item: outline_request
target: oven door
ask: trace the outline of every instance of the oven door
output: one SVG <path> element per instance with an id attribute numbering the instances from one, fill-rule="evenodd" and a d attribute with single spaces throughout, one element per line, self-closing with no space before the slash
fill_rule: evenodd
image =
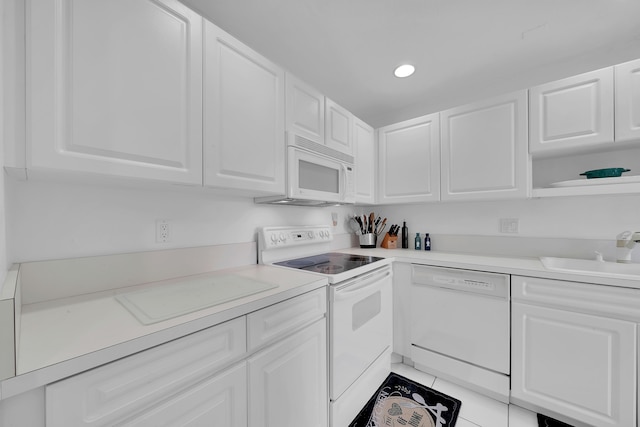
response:
<path id="1" fill-rule="evenodd" d="M 354 165 L 294 147 L 288 147 L 288 196 L 293 199 L 320 200 L 327 202 L 344 203 L 355 203 L 354 186 Z"/>
<path id="2" fill-rule="evenodd" d="M 378 356 L 391 346 L 392 340 L 392 268 L 388 266 L 330 287 L 330 339 L 330 398 L 336 401 L 341 394 L 365 372 Z"/>

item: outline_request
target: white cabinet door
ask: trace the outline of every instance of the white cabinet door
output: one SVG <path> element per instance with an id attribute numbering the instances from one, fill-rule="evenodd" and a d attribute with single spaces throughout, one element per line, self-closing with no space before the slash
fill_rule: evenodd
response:
<path id="1" fill-rule="evenodd" d="M 183 397 L 175 395 L 181 390 L 190 390 L 187 394 L 198 394 L 199 382 L 217 372 L 221 368 L 242 356 L 246 349 L 246 321 L 244 316 L 128 357 L 113 362 L 55 383 L 46 387 L 46 424 L 50 427 L 111 426 L 149 411 L 161 402 L 170 400 L 175 401 L 176 408 L 184 409 Z M 203 393 L 218 393 L 218 387 L 214 384 L 204 386 Z M 210 403 L 205 403 L 201 409 L 206 409 Z"/>
<path id="2" fill-rule="evenodd" d="M 353 127 L 354 117 L 350 112 L 329 99 L 325 97 L 325 145 L 331 148 L 349 155 L 353 154 Z"/>
<path id="3" fill-rule="evenodd" d="M 324 318 L 249 358 L 249 427 L 327 427 L 328 417 L 326 323 Z"/>
<path id="4" fill-rule="evenodd" d="M 205 46 L 204 149 L 205 185 L 209 186 L 245 190 L 255 195 L 284 194 L 285 165 L 284 102 L 284 71 L 208 21 L 205 21 Z"/>
<path id="5" fill-rule="evenodd" d="M 637 340 L 636 324 L 631 322 L 520 303 L 512 303 L 512 361 L 511 394 L 512 398 L 594 426 L 613 426 L 622 427 L 636 425 L 636 370 Z"/>
<path id="6" fill-rule="evenodd" d="M 26 166 L 32 169 L 82 172 L 113 176 L 202 185 L 202 18 L 176 0 L 96 0 L 70 1 L 33 0 L 28 8 L 27 95 L 27 143 Z"/>
<path id="7" fill-rule="evenodd" d="M 599 70 L 541 85 L 530 89 L 530 139 L 529 146 L 531 154 L 538 155 L 564 154 L 579 151 L 614 141 L 614 87 L 613 67 Z"/>
<path id="8" fill-rule="evenodd" d="M 640 141 L 640 59 L 615 66 L 615 141 Z"/>
<path id="9" fill-rule="evenodd" d="M 379 154 L 379 203 L 405 203 L 435 201 L 440 200 L 440 137 L 439 114 L 436 113 L 387 126 L 378 130 Z"/>
<path id="10" fill-rule="evenodd" d="M 529 190 L 530 167 L 527 149 L 527 91 L 519 91 L 441 112 L 441 130 L 442 134 L 441 195 L 442 200 L 464 200 L 526 198 Z"/>
<path id="11" fill-rule="evenodd" d="M 412 266 L 410 263 L 398 262 L 393 262 L 393 348 L 393 352 L 408 358 L 410 358 L 412 353 L 411 342 L 411 333 L 412 329 L 411 325 L 411 308 L 412 304 L 411 293 L 411 276 Z"/>
<path id="12" fill-rule="evenodd" d="M 167 401 L 165 401 L 150 411 L 125 422 L 120 425 L 130 427 L 208 427 L 212 426 L 247 427 L 247 375 L 246 362 L 241 363 L 180 393 Z"/>
<path id="13" fill-rule="evenodd" d="M 325 99 L 324 95 L 291 74 L 287 72 L 286 77 L 286 127 L 287 131 L 292 132 L 319 144 L 324 144 L 325 136 Z"/>
<path id="14" fill-rule="evenodd" d="M 355 119 L 353 130 L 354 130 L 354 143 L 355 165 L 356 187 L 356 203 L 369 204 L 375 203 L 376 164 L 375 132 L 372 127 L 359 119 Z"/>

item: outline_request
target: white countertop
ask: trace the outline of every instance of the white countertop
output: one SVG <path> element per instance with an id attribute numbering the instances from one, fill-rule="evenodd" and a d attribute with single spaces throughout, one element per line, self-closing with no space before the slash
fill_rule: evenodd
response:
<path id="1" fill-rule="evenodd" d="M 20 320 L 19 350 L 17 360 L 17 376 L 0 382 L 0 397 L 5 398 L 52 382 L 134 353 L 178 338 L 327 285 L 327 278 L 316 274 L 281 267 L 264 265 L 248 265 L 198 275 L 40 302 L 23 305 Z M 224 277 L 242 278 L 277 285 L 277 287 L 152 324 L 144 325 L 116 299 L 116 295 L 147 288 L 173 284 L 179 280 Z M 385 257 L 387 264 L 396 261 L 509 274 L 640 289 L 640 281 L 559 272 L 546 269 L 538 258 L 523 258 L 401 249 L 372 249 L 346 248 L 335 251 L 363 255 Z"/>
<path id="2" fill-rule="evenodd" d="M 423 264 L 436 266 L 476 270 L 526 276 L 530 276 L 560 280 L 640 289 L 640 281 L 628 279 L 614 278 L 594 275 L 554 271 L 545 268 L 539 258 L 508 257 L 458 253 L 448 253 L 436 251 L 422 251 L 411 249 L 388 249 L 380 248 L 372 249 L 350 248 L 339 251 L 362 255 L 369 255 L 390 258 L 394 261 Z"/>
<path id="3" fill-rule="evenodd" d="M 327 279 L 313 274 L 290 269 L 277 268 L 264 265 L 251 265 L 142 285 L 31 304 L 23 306 L 20 321 L 19 350 L 17 360 L 17 376 L 1 382 L 2 399 L 134 353 L 175 339 L 327 285 Z M 170 285 L 182 280 L 231 277 L 277 285 L 271 289 L 148 325 L 144 325 L 116 299 L 116 295 L 146 288 Z"/>

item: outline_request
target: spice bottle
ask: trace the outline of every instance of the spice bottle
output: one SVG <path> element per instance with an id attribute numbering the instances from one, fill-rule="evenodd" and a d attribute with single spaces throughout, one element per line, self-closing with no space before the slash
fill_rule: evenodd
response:
<path id="1" fill-rule="evenodd" d="M 402 232 L 402 248 L 407 249 L 408 249 L 408 229 L 406 225 L 406 221 L 403 221 Z"/>
<path id="2" fill-rule="evenodd" d="M 419 233 L 416 233 L 415 242 L 415 250 L 420 250 L 421 248 L 421 238 Z"/>
<path id="3" fill-rule="evenodd" d="M 429 233 L 425 233 L 424 248 L 425 251 L 430 251 L 431 249 L 431 242 L 430 238 Z"/>

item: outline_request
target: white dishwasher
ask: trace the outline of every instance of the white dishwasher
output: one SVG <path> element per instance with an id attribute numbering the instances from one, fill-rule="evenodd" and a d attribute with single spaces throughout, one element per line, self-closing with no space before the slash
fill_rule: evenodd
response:
<path id="1" fill-rule="evenodd" d="M 458 383 L 504 402 L 508 402 L 510 365 L 510 275 L 413 264 L 411 278 L 411 357 L 416 368 L 442 378 Z"/>

